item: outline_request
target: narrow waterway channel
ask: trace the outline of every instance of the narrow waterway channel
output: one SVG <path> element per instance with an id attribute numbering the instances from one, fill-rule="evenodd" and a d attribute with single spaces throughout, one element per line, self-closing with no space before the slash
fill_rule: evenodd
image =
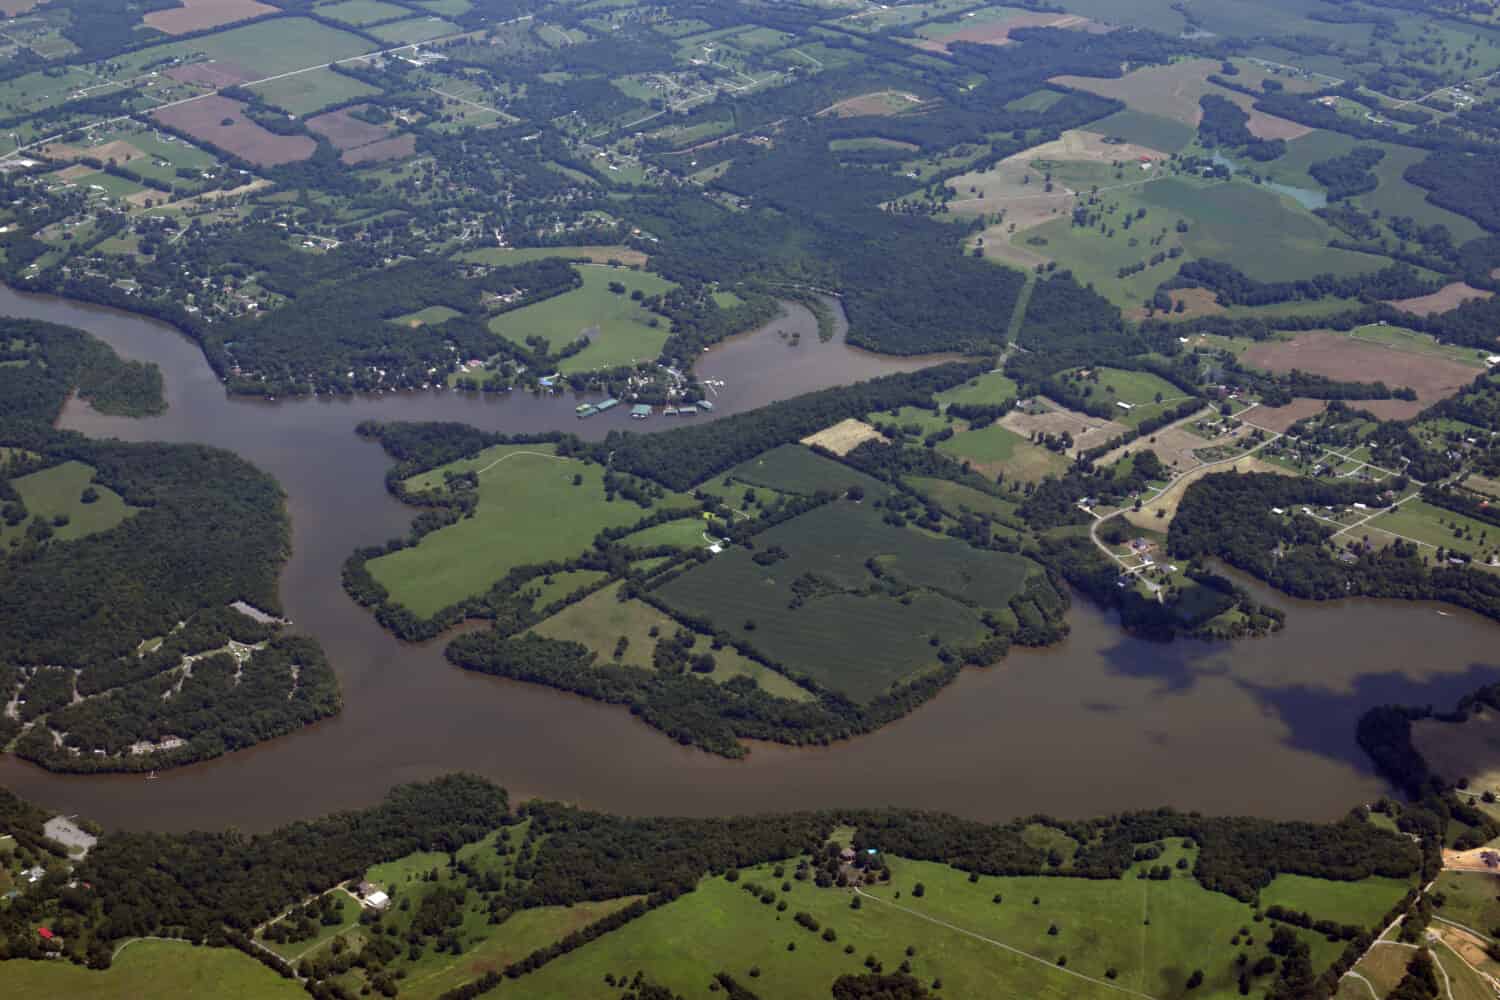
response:
<path id="1" fill-rule="evenodd" d="M 269 403 L 227 398 L 196 347 L 168 327 L 127 314 L 0 288 L 0 312 L 83 327 L 129 357 L 157 362 L 165 373 L 170 411 L 142 421 L 102 417 L 84 405 L 69 405 L 61 424 L 91 435 L 213 444 L 235 451 L 275 475 L 287 491 L 295 551 L 282 576 L 283 599 L 296 627 L 323 641 L 343 684 L 345 708 L 341 716 L 254 749 L 143 781 L 140 776 L 51 775 L 9 756 L 0 757 L 0 784 L 39 802 L 119 827 L 167 829 L 237 827 L 248 831 L 377 800 L 391 784 L 463 769 L 489 776 L 521 796 L 542 796 L 628 813 L 718 814 L 845 805 L 896 805 L 940 809 L 986 820 L 1044 811 L 1069 818 L 1160 805 L 1281 817 L 1330 818 L 1385 791 L 1353 745 L 1353 724 L 1364 708 L 1388 701 L 1447 704 L 1477 685 L 1500 679 L 1494 650 L 1500 627 L 1456 609 L 1441 617 L 1434 605 L 1363 601 L 1315 605 L 1271 597 L 1289 611 L 1289 628 L 1279 636 L 1240 643 L 1145 643 L 1123 635 L 1111 617 L 1080 601 L 1070 615 L 1072 636 L 1049 650 L 1015 652 L 997 668 L 971 671 L 918 712 L 870 736 L 811 751 L 759 744 L 745 761 L 730 761 L 678 746 L 623 711 L 542 688 L 465 673 L 443 661 L 440 642 L 414 647 L 393 640 L 340 590 L 339 568 L 350 550 L 401 533 L 412 515 L 382 489 L 386 458 L 352 432 L 360 420 L 456 420 L 512 432 L 562 428 L 593 437 L 617 427 L 652 430 L 670 425 L 665 417 L 632 424 L 623 414 L 576 421 L 571 400 L 430 393 Z M 796 306 L 784 318 L 712 349 L 699 366 L 704 378 L 723 379 L 715 418 L 816 388 L 931 363 L 934 359 L 889 359 L 818 340 L 812 314 Z M 794 346 L 779 331 L 803 333 Z"/>

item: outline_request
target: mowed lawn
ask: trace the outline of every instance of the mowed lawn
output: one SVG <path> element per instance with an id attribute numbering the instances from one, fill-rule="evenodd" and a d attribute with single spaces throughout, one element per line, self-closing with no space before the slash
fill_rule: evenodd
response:
<path id="1" fill-rule="evenodd" d="M 266 102 L 299 117 L 304 116 L 331 106 L 378 93 L 378 89 L 353 78 L 327 69 L 319 69 L 269 82 L 253 88 Z"/>
<path id="2" fill-rule="evenodd" d="M 65 961 L 11 961 L 0 963 L 0 995 L 17 998 L 68 998 L 72 1000 L 119 1000 L 123 998 L 172 998 L 176 1000 L 228 1000 L 232 998 L 248 1000 L 293 1000 L 307 995 L 295 981 L 286 979 L 236 949 L 199 947 L 187 943 L 145 940 L 128 944 L 106 971 L 92 971 Z"/>
<path id="3" fill-rule="evenodd" d="M 66 541 L 108 530 L 138 512 L 139 508 L 130 507 L 116 492 L 102 485 L 92 484 L 98 498 L 93 503 L 82 503 L 82 492 L 93 483 L 95 469 L 81 462 L 69 461 L 59 465 L 12 480 L 30 515 L 50 521 L 58 515 L 66 515 L 69 520 L 66 525 L 54 528 L 53 538 Z M 25 533 L 27 521 L 19 525 L 0 527 L 0 541 L 6 541 Z"/>
<path id="4" fill-rule="evenodd" d="M 780 545 L 788 557 L 761 567 L 744 548 L 733 548 L 662 586 L 656 593 L 681 613 L 706 619 L 744 640 L 789 671 L 862 702 L 885 693 L 891 685 L 937 665 L 938 644 L 964 645 L 985 633 L 978 610 L 927 588 L 936 588 L 1001 608 L 1010 594 L 1019 591 L 1030 563 L 998 553 L 980 553 L 957 541 L 885 524 L 874 506 L 839 500 L 757 535 L 758 550 Z M 876 581 L 866 564 L 870 560 L 920 588 L 902 599 L 856 592 Z M 794 584 L 800 577 L 804 584 L 815 577 L 817 593 L 793 609 Z"/>
<path id="5" fill-rule="evenodd" d="M 480 498 L 475 515 L 425 536 L 418 545 L 371 560 L 367 565 L 374 578 L 389 590 L 393 599 L 424 618 L 466 597 L 482 594 L 516 566 L 566 558 L 586 550 L 600 529 L 629 525 L 645 518 L 651 512 L 623 499 L 604 500 L 602 467 L 537 453 L 544 449 L 532 445 L 479 466 Z M 685 503 L 687 499 L 673 496 L 668 502 Z M 574 475 L 583 477 L 581 485 L 573 485 Z"/>
<path id="6" fill-rule="evenodd" d="M 657 358 L 670 332 L 670 323 L 629 298 L 636 289 L 648 296 L 662 293 L 676 286 L 656 275 L 622 269 L 589 266 L 579 268 L 584 286 L 559 296 L 493 318 L 489 323 L 490 330 L 519 344 L 534 335 L 545 337 L 556 351 L 586 334 L 590 339 L 589 346 L 559 364 L 563 373 L 613 367 Z M 626 287 L 623 295 L 608 290 L 613 281 Z"/>

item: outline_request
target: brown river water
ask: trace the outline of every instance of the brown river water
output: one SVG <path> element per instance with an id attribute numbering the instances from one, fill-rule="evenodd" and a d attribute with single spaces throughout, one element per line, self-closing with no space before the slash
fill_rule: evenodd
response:
<path id="1" fill-rule="evenodd" d="M 1039 812 L 1076 817 L 1157 805 L 1288 818 L 1331 818 L 1386 791 L 1353 742 L 1355 720 L 1368 706 L 1389 702 L 1448 705 L 1473 687 L 1500 679 L 1499 627 L 1467 612 L 1425 604 L 1366 601 L 1311 604 L 1270 596 L 1289 611 L 1289 628 L 1275 637 L 1234 643 L 1148 643 L 1123 635 L 1109 615 L 1079 599 L 1070 615 L 1072 636 L 1046 651 L 1016 651 L 996 668 L 972 670 L 914 714 L 868 736 L 817 750 L 757 744 L 745 760 L 730 761 L 677 745 L 622 710 L 539 687 L 464 672 L 443 661 L 441 642 L 410 646 L 393 639 L 341 591 L 340 566 L 352 549 L 402 533 L 412 513 L 385 494 L 383 452 L 352 433 L 360 420 L 459 420 L 508 433 L 564 428 L 593 438 L 612 428 L 655 430 L 674 425 L 666 417 L 635 424 L 618 412 L 579 422 L 570 399 L 425 393 L 271 402 L 229 399 L 194 345 L 167 326 L 128 314 L 0 288 L 0 315 L 32 317 L 84 328 L 130 358 L 154 361 L 163 368 L 170 409 L 145 421 L 106 417 L 71 403 L 60 423 L 89 435 L 211 444 L 235 451 L 279 478 L 287 493 L 295 550 L 282 575 L 282 596 L 295 627 L 321 639 L 341 679 L 345 708 L 339 717 L 252 749 L 145 780 L 140 776 L 58 776 L 0 754 L 0 785 L 48 806 L 123 828 L 255 830 L 377 800 L 391 785 L 463 769 L 491 777 L 519 797 L 542 796 L 623 813 L 700 815 L 845 806 L 901 805 L 994 820 Z M 813 389 L 928 364 L 934 359 L 889 359 L 817 339 L 812 315 L 797 306 L 785 317 L 715 348 L 699 363 L 702 377 L 722 380 L 715 418 Z M 796 347 L 776 335 L 795 328 L 804 334 Z"/>

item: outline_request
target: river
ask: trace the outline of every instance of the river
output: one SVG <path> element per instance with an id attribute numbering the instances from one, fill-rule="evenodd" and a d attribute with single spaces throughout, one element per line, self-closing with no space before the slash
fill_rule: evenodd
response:
<path id="1" fill-rule="evenodd" d="M 120 828 L 267 828 L 290 820 L 373 803 L 393 784 L 464 769 L 489 776 L 520 797 L 541 796 L 624 813 L 701 815 L 838 806 L 902 805 L 995 820 L 1040 811 L 1073 818 L 1157 805 L 1288 818 L 1331 818 L 1386 791 L 1353 744 L 1354 722 L 1366 707 L 1387 702 L 1448 704 L 1480 684 L 1498 680 L 1494 624 L 1457 609 L 1442 617 L 1434 605 L 1363 600 L 1316 605 L 1271 597 L 1289 611 L 1289 627 L 1277 636 L 1238 643 L 1148 643 L 1124 636 L 1111 616 L 1080 600 L 1070 614 L 1071 636 L 1051 649 L 1016 652 L 995 668 L 969 671 L 922 709 L 872 735 L 817 750 L 757 744 L 746 760 L 730 761 L 677 745 L 624 711 L 536 686 L 464 672 L 443 661 L 440 643 L 404 645 L 386 633 L 340 589 L 340 565 L 352 549 L 402 533 L 413 514 L 384 492 L 385 456 L 352 432 L 361 419 L 454 420 L 511 432 L 561 428 L 594 437 L 616 427 L 648 431 L 672 425 L 666 417 L 631 423 L 622 413 L 577 421 L 571 400 L 515 395 L 480 399 L 449 392 L 267 402 L 228 398 L 195 346 L 170 328 L 134 315 L 0 288 L 0 314 L 49 320 L 86 329 L 126 356 L 162 366 L 170 410 L 146 420 L 103 417 L 82 404 L 69 404 L 61 425 L 93 435 L 212 444 L 235 451 L 277 477 L 287 492 L 295 548 L 282 576 L 282 597 L 296 628 L 321 639 L 340 677 L 345 707 L 340 716 L 261 746 L 144 781 L 141 776 L 52 775 L 7 755 L 0 756 L 0 784 L 40 803 Z M 921 366 L 936 359 L 884 359 L 834 342 L 819 343 L 812 314 L 796 306 L 787 316 L 715 347 L 699 364 L 703 377 L 724 380 L 714 418 L 819 387 Z M 796 346 L 777 334 L 801 330 Z"/>

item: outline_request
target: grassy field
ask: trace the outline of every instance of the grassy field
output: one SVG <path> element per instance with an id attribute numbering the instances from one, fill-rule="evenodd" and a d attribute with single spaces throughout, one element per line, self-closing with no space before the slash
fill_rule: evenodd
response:
<path id="1" fill-rule="evenodd" d="M 1332 232 L 1324 222 L 1274 193 L 1245 182 L 1207 184 L 1166 177 L 1144 185 L 1107 193 L 1103 199 L 1110 236 L 1097 227 L 1076 227 L 1067 217 L 1046 222 L 1018 239 L 1075 271 L 1081 281 L 1093 282 L 1101 293 L 1122 306 L 1135 306 L 1152 296 L 1158 284 L 1177 271 L 1171 259 L 1121 278 L 1120 269 L 1148 261 L 1152 253 L 1178 245 L 1186 252 L 1178 261 L 1207 257 L 1234 265 L 1253 278 L 1264 281 L 1294 280 L 1315 273 L 1353 274 L 1380 269 L 1388 263 L 1384 258 L 1328 248 Z M 1144 210 L 1146 214 L 1127 230 L 1121 220 Z M 1178 220 L 1190 227 L 1184 235 L 1174 232 Z M 1166 234 L 1156 249 L 1149 242 L 1165 230 Z M 1024 242 L 1044 239 L 1044 244 Z"/>
<path id="2" fill-rule="evenodd" d="M 461 29 L 455 24 L 435 16 L 415 18 L 384 24 L 368 29 L 369 33 L 387 43 L 396 44 L 419 42 L 459 33 Z"/>
<path id="3" fill-rule="evenodd" d="M 1380 183 L 1375 191 L 1356 199 L 1356 203 L 1367 211 L 1378 209 L 1386 216 L 1411 216 L 1422 226 L 1443 225 L 1448 228 L 1456 245 L 1481 237 L 1485 234 L 1473 220 L 1432 204 L 1426 200 L 1427 191 L 1405 180 L 1404 173 L 1407 168 L 1423 159 L 1425 154 L 1421 150 L 1389 144 L 1378 144 L 1386 153 L 1386 157 L 1373 169 Z"/>
<path id="4" fill-rule="evenodd" d="M 649 296 L 664 293 L 674 285 L 650 273 L 611 268 L 582 267 L 583 286 L 571 292 L 493 318 L 488 325 L 493 332 L 521 344 L 530 335 L 546 337 L 557 350 L 587 333 L 591 341 L 588 347 L 560 363 L 561 371 L 572 372 L 612 367 L 656 358 L 669 334 L 669 323 L 631 299 L 629 293 L 638 290 Z M 617 282 L 626 288 L 626 294 L 611 292 L 608 285 Z"/>
<path id="5" fill-rule="evenodd" d="M 433 305 L 405 315 L 394 318 L 390 321 L 404 327 L 411 327 L 425 325 L 437 325 L 462 313 L 450 307 L 439 305 Z"/>
<path id="6" fill-rule="evenodd" d="M 840 501 L 817 509 L 758 535 L 757 549 L 780 546 L 788 556 L 765 567 L 755 563 L 746 549 L 734 548 L 662 586 L 656 593 L 673 607 L 726 628 L 789 669 L 862 702 L 882 693 L 892 684 L 936 664 L 939 643 L 965 644 L 983 634 L 978 612 L 938 590 L 1002 609 L 1032 568 L 1026 560 L 1000 553 L 985 553 L 950 539 L 885 524 L 874 506 Z M 876 580 L 866 564 L 875 559 L 883 572 L 919 588 L 900 599 L 862 591 Z M 794 584 L 808 595 L 794 608 Z"/>
<path id="7" fill-rule="evenodd" d="M 1162 116 L 1126 109 L 1089 124 L 1089 129 L 1109 137 L 1116 137 L 1132 143 L 1169 153 L 1179 152 L 1192 142 L 1195 134 L 1194 130 L 1185 124 Z"/>
<path id="8" fill-rule="evenodd" d="M 908 477 L 907 483 L 954 516 L 965 510 L 986 514 L 1013 521 L 1017 505 L 1012 502 L 951 481 L 924 477 Z"/>
<path id="9" fill-rule="evenodd" d="M 1373 324 L 1354 328 L 1349 334 L 1353 338 L 1380 344 L 1410 353 L 1453 360 L 1469 365 L 1478 371 L 1486 368 L 1485 358 L 1490 352 L 1473 348 L 1441 343 L 1430 335 L 1395 326 Z"/>
<path id="10" fill-rule="evenodd" d="M 580 642 L 594 651 L 603 670 L 614 662 L 651 669 L 657 639 L 649 633 L 654 626 L 662 638 L 673 636 L 685 627 L 640 600 L 619 601 L 619 584 L 615 584 L 594 593 L 583 601 L 570 606 L 538 625 L 534 631 L 546 637 Z M 716 662 L 715 670 L 702 677 L 721 682 L 736 676 L 752 676 L 769 694 L 794 700 L 810 700 L 812 695 L 789 679 L 740 654 L 731 647 L 709 651 L 709 638 L 699 636 L 696 652 L 710 651 Z M 628 646 L 619 661 L 614 661 L 614 651 L 621 636 L 628 640 Z"/>
<path id="11" fill-rule="evenodd" d="M 670 545 L 688 549 L 702 548 L 709 544 L 704 535 L 705 522 L 699 518 L 695 517 L 671 521 L 636 532 L 621 539 L 619 543 L 645 549 L 663 545 Z"/>
<path id="12" fill-rule="evenodd" d="M 1412 886 L 1411 881 L 1373 876 L 1357 882 L 1338 882 L 1298 875 L 1280 874 L 1259 894 L 1262 908 L 1277 905 L 1309 913 L 1316 919 L 1369 927 L 1375 925 Z"/>
<path id="13" fill-rule="evenodd" d="M 299 117 L 314 113 L 330 106 L 378 93 L 379 89 L 347 76 L 324 68 L 272 81 L 253 88 L 266 102 Z"/>
<path id="14" fill-rule="evenodd" d="M 139 509 L 127 505 L 117 493 L 102 485 L 92 485 L 99 498 L 91 503 L 82 503 L 81 495 L 93 482 L 95 471 L 91 466 L 75 461 L 69 462 L 11 480 L 29 513 L 49 521 L 59 515 L 66 515 L 70 521 L 65 525 L 54 528 L 54 538 L 63 541 L 72 540 L 113 528 Z M 27 526 L 25 522 L 16 526 L 0 526 L 0 541 L 5 543 L 24 534 Z"/>
<path id="15" fill-rule="evenodd" d="M 1443 894 L 1447 900 L 1437 913 L 1444 918 L 1464 925 L 1486 935 L 1493 935 L 1500 927 L 1500 881 L 1494 876 L 1482 873 L 1445 871 L 1438 876 L 1433 892 Z"/>
<path id="16" fill-rule="evenodd" d="M 1010 479 L 1032 482 L 1038 481 L 1048 475 L 1060 475 L 1067 470 L 1068 460 L 1064 456 L 1032 443 L 1020 435 L 997 423 L 979 430 L 960 433 L 938 445 L 938 449 L 960 460 L 968 460 L 991 474 L 1002 472 Z"/>
<path id="17" fill-rule="evenodd" d="M 334 926 L 318 926 L 317 932 L 310 938 L 301 941 L 280 943 L 273 940 L 268 940 L 262 935 L 257 935 L 255 939 L 285 959 L 294 962 L 300 957 L 321 947 L 334 937 L 356 925 L 363 908 L 358 900 L 342 889 L 334 889 L 335 897 L 339 901 L 341 922 Z"/>
<path id="18" fill-rule="evenodd" d="M 603 982 L 604 974 L 640 968 L 674 991 L 697 997 L 716 971 L 726 971 L 761 996 L 800 1000 L 827 997 L 830 982 L 840 974 L 864 971 L 865 956 L 873 956 L 891 973 L 904 961 L 924 985 L 941 979 L 941 996 L 1117 999 L 1123 988 L 1161 998 L 1188 996 L 1224 1000 L 1239 997 L 1234 957 L 1243 949 L 1253 962 L 1265 953 L 1270 929 L 1253 921 L 1251 907 L 1222 894 L 1205 891 L 1186 873 L 1165 881 L 1128 878 L 1111 882 L 1060 878 L 983 878 L 971 883 L 967 874 L 943 865 L 895 858 L 893 883 L 870 889 L 858 910 L 851 908 L 852 893 L 793 880 L 776 894 L 788 904 L 783 913 L 723 878 L 706 878 L 695 891 L 509 985 L 510 991 L 524 998 L 614 998 Z M 1316 969 L 1327 965 L 1342 947 L 1308 933 Z M 770 865 L 744 870 L 740 880 L 779 889 Z M 831 942 L 793 922 L 794 913 L 806 913 L 836 935 Z M 1195 967 L 1205 971 L 1202 986 L 1185 994 L 1184 983 Z M 1253 928 L 1254 944 L 1232 943 L 1241 927 Z M 1272 982 L 1265 976 L 1254 983 L 1258 994 Z M 916 882 L 924 883 L 923 897 L 910 895 Z"/>
<path id="19" fill-rule="evenodd" d="M 358 27 L 379 22 L 398 19 L 411 16 L 407 8 L 375 0 L 340 0 L 340 2 L 321 4 L 315 8 L 318 15 Z"/>
<path id="20" fill-rule="evenodd" d="M 189 58 L 198 53 L 207 59 L 234 62 L 256 73 L 257 79 L 321 64 L 371 51 L 375 46 L 357 36 L 331 28 L 305 18 L 289 17 L 257 22 L 205 36 L 134 51 L 112 60 L 131 72 L 140 72 L 142 67 L 173 56 Z"/>
<path id="21" fill-rule="evenodd" d="M 265 966 L 235 949 L 198 947 L 186 943 L 144 940 L 127 944 L 107 971 L 91 971 L 65 961 L 11 961 L 0 964 L 0 992 L 12 997 L 48 997 L 75 1000 L 118 1000 L 122 998 L 172 997 L 176 1000 L 239 998 L 250 1000 L 293 1000 L 307 994 L 294 980 L 286 980 Z"/>
<path id="22" fill-rule="evenodd" d="M 990 372 L 939 394 L 935 397 L 939 403 L 944 405 L 955 403 L 970 405 L 995 405 L 1017 397 L 1018 388 L 1015 382 L 1000 372 Z"/>
<path id="23" fill-rule="evenodd" d="M 533 602 L 535 608 L 542 609 L 557 601 L 565 598 L 578 590 L 598 583 L 607 576 L 606 572 L 591 570 L 575 570 L 555 574 L 534 580 L 526 586 L 537 591 L 537 595 Z"/>
<path id="24" fill-rule="evenodd" d="M 515 566 L 569 557 L 587 548 L 599 529 L 633 524 L 650 513 L 622 499 L 607 503 L 602 489 L 603 471 L 600 466 L 555 458 L 545 453 L 549 449 L 531 446 L 492 458 L 484 465 L 468 460 L 444 468 L 480 470 L 480 498 L 475 516 L 431 533 L 415 546 L 370 561 L 367 568 L 398 602 L 424 617 L 465 597 L 481 594 Z M 424 474 L 423 484 L 441 483 L 442 470 Z M 673 495 L 668 503 L 685 503 L 687 499 Z M 580 486 L 573 485 L 574 475 L 583 477 Z"/>
<path id="25" fill-rule="evenodd" d="M 1171 383 L 1149 372 L 1100 367 L 1091 370 L 1099 377 L 1095 379 L 1074 379 L 1073 384 L 1081 390 L 1092 388 L 1092 397 L 1115 403 L 1126 403 L 1130 410 L 1117 406 L 1113 419 L 1128 426 L 1133 427 L 1168 410 L 1187 398 L 1187 394 Z"/>
<path id="26" fill-rule="evenodd" d="M 889 491 L 885 485 L 865 474 L 819 455 L 799 444 L 787 444 L 773 449 L 730 470 L 724 478 L 785 493 L 809 495 L 821 490 L 840 492 L 855 484 L 863 487 L 870 498 L 884 497 Z"/>
<path id="27" fill-rule="evenodd" d="M 1500 529 L 1494 541 L 1487 538 L 1491 526 L 1472 518 L 1434 506 L 1419 498 L 1402 504 L 1399 508 L 1379 516 L 1369 523 L 1370 527 L 1382 529 L 1435 546 L 1472 554 L 1491 547 L 1500 541 Z"/>
<path id="28" fill-rule="evenodd" d="M 908 406 L 898 408 L 894 413 L 888 410 L 872 412 L 865 417 L 865 422 L 878 426 L 883 426 L 893 424 L 905 431 L 914 431 L 923 435 L 946 429 L 955 422 L 955 418 L 927 409 Z"/>

